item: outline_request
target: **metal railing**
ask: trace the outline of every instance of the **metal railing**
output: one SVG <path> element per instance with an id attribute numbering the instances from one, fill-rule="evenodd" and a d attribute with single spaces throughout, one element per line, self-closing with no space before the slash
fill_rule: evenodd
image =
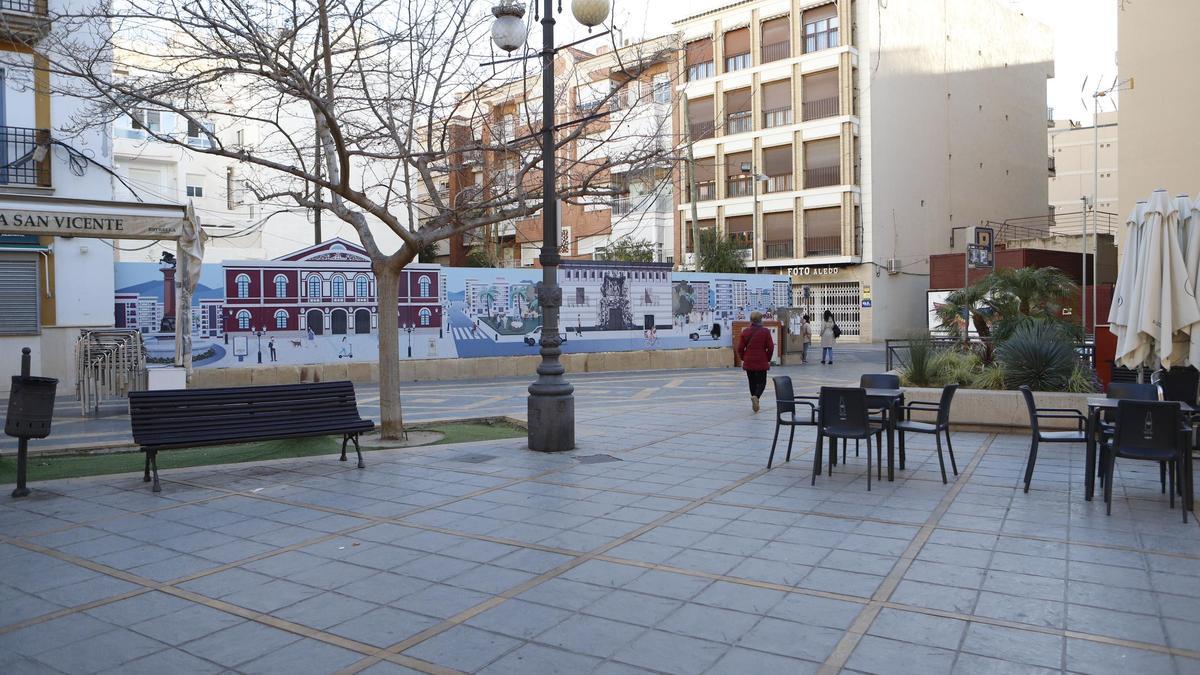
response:
<path id="1" fill-rule="evenodd" d="M 725 72 L 733 72 L 751 67 L 752 63 L 751 52 L 745 52 L 731 56 L 727 56 L 725 60 Z"/>
<path id="2" fill-rule="evenodd" d="M 805 257 L 841 255 L 841 235 L 831 235 L 829 236 L 805 236 L 804 241 L 804 249 Z"/>
<path id="3" fill-rule="evenodd" d="M 890 371 L 907 367 L 909 353 L 914 342 L 928 341 L 938 350 L 958 349 L 990 353 L 996 345 L 992 338 L 972 337 L 965 341 L 961 337 L 943 336 L 932 336 L 915 340 L 910 338 L 900 339 L 885 339 L 885 370 Z M 1091 369 L 1095 369 L 1095 343 L 1090 341 L 1074 342 L 1074 350 L 1079 361 Z"/>
<path id="4" fill-rule="evenodd" d="M 713 77 L 715 73 L 714 62 L 710 60 L 690 65 L 687 69 L 687 81 L 694 81 Z"/>
<path id="5" fill-rule="evenodd" d="M 51 187 L 50 130 L 19 127 L 0 126 L 0 185 L 19 185 L 45 187 Z"/>
<path id="6" fill-rule="evenodd" d="M 836 166 L 816 167 L 804 170 L 804 186 L 806 189 L 824 187 L 840 184 L 840 166 Z"/>
<path id="7" fill-rule="evenodd" d="M 739 197 L 750 196 L 752 193 L 752 179 L 748 176 L 732 176 L 727 178 L 726 189 L 726 197 Z"/>
<path id="8" fill-rule="evenodd" d="M 790 239 L 784 240 L 768 240 L 764 241 L 764 259 L 781 259 L 794 257 L 794 240 Z"/>
<path id="9" fill-rule="evenodd" d="M 712 122 L 698 122 L 689 124 L 691 140 L 700 140 L 713 138 L 715 131 L 715 124 Z"/>
<path id="10" fill-rule="evenodd" d="M 706 201 L 716 199 L 716 185 L 715 181 L 703 181 L 696 184 L 696 201 Z M 689 202 L 690 200 L 690 188 L 689 186 L 688 190 Z"/>
<path id="11" fill-rule="evenodd" d="M 147 358 L 141 334 L 138 330 L 107 329 L 99 330 L 85 330 L 81 332 L 76 344 L 77 392 L 83 414 L 98 413 L 100 403 L 107 399 L 127 397 L 129 392 L 147 389 Z"/>
<path id="12" fill-rule="evenodd" d="M 748 132 L 753 130 L 752 111 L 738 111 L 728 113 L 726 120 L 725 134 L 728 135 Z"/>
<path id="13" fill-rule="evenodd" d="M 761 59 L 762 63 L 766 63 L 775 61 L 785 59 L 790 57 L 790 41 L 784 41 L 768 44 L 764 44 L 761 49 Z"/>
<path id="14" fill-rule="evenodd" d="M 1000 223 L 988 223 L 996 229 L 995 236 L 997 242 L 1005 242 L 1017 239 L 1037 238 L 1055 234 L 1078 234 L 1082 232 L 1086 220 L 1088 235 L 1092 234 L 1094 228 L 1097 233 L 1103 235 L 1118 235 L 1123 221 L 1117 214 L 1103 211 L 1073 211 L 1028 217 L 1008 219 Z"/>
<path id="15" fill-rule="evenodd" d="M 614 199 L 612 203 L 612 215 L 625 215 L 633 212 L 646 211 L 665 213 L 671 213 L 673 205 L 671 195 L 667 194 L 648 194 L 635 197 L 624 196 Z"/>
<path id="16" fill-rule="evenodd" d="M 838 96 L 813 100 L 807 100 L 803 102 L 803 120 L 807 121 L 839 115 L 839 105 Z"/>
<path id="17" fill-rule="evenodd" d="M 793 123 L 792 106 L 788 106 L 764 110 L 763 114 L 764 118 L 764 128 L 770 128 L 780 126 L 788 125 Z"/>
<path id="18" fill-rule="evenodd" d="M 793 190 L 793 175 L 791 173 L 769 176 L 764 185 L 764 192 L 769 193 L 789 191 Z"/>

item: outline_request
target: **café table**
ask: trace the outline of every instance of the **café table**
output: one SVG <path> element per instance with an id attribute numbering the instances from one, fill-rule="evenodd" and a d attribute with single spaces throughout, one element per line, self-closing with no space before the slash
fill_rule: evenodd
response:
<path id="1" fill-rule="evenodd" d="M 1106 410 L 1110 410 L 1115 412 L 1121 399 L 1117 399 L 1101 397 L 1088 397 L 1087 402 L 1086 454 L 1085 469 L 1085 499 L 1089 501 L 1093 500 L 1097 469 L 1097 454 L 1100 426 L 1099 419 L 1102 412 Z M 1188 476 L 1192 476 L 1192 454 L 1190 448 L 1184 454 L 1184 473 Z M 1181 411 L 1186 415 L 1196 412 L 1195 408 L 1185 402 L 1176 402 L 1180 407 Z M 1185 508 L 1192 509 L 1194 494 L 1184 494 Z"/>

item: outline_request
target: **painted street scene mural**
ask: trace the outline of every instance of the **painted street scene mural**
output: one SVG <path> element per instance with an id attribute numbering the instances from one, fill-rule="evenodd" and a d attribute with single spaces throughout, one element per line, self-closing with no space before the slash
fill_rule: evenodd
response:
<path id="1" fill-rule="evenodd" d="M 352 242 L 335 239 L 271 260 L 228 261 L 204 265 L 192 308 L 195 367 L 231 367 L 264 364 L 310 364 L 350 360 L 377 361 L 378 318 L 376 281 L 364 251 Z M 790 283 L 787 276 L 672 272 L 670 264 L 567 260 L 559 268 L 558 278 L 563 290 L 561 325 L 564 353 L 729 346 L 731 321 L 745 320 L 754 309 L 770 314 L 790 301 Z M 537 354 L 543 319 L 536 291 L 540 268 L 455 268 L 413 263 L 403 272 L 399 287 L 400 357 L 416 359 Z M 118 327 L 138 328 L 144 334 L 151 363 L 170 363 L 174 351 L 172 316 L 174 268 L 151 263 L 125 262 L 116 264 L 115 320 Z"/>

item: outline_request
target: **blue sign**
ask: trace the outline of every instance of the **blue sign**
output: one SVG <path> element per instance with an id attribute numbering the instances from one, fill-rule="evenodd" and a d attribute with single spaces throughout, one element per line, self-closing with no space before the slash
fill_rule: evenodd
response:
<path id="1" fill-rule="evenodd" d="M 868 299 L 865 299 L 861 301 L 861 306 L 864 308 L 871 308 L 872 306 L 872 300 Z"/>

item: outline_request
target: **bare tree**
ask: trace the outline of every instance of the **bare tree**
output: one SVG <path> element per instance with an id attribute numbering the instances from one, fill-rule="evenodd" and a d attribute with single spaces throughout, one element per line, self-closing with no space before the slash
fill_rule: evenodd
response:
<path id="1" fill-rule="evenodd" d="M 488 95 L 521 75 L 525 65 L 483 66 L 491 57 L 486 3 L 469 0 L 409 0 L 389 3 L 348 0 L 122 0 L 51 16 L 52 33 L 32 46 L 62 92 L 92 103 L 76 121 L 77 126 L 105 124 L 143 108 L 177 114 L 206 143 L 190 143 L 186 135 L 147 128 L 145 133 L 155 140 L 238 161 L 257 201 L 325 212 L 352 226 L 369 255 L 378 287 L 381 429 L 384 439 L 403 434 L 399 368 L 398 285 L 402 270 L 433 242 L 504 221 L 531 216 L 541 208 L 540 153 L 525 151 L 522 138 L 489 141 L 449 133 L 454 120 L 478 127 L 495 123 Z M 611 196 L 610 171 L 616 164 L 635 167 L 673 161 L 670 148 L 649 139 L 614 157 L 601 152 L 607 139 L 623 133 L 614 101 L 624 86 L 619 80 L 583 122 L 569 119 L 557 126 L 555 160 L 561 180 L 557 188 L 563 200 L 588 200 Z M 434 180 L 466 152 L 482 152 L 490 162 L 515 161 L 514 182 L 465 193 L 452 205 L 439 194 Z M 621 49 L 620 71 L 627 82 L 663 60 L 665 47 L 649 53 Z M 230 129 L 256 128 L 255 140 L 235 144 Z M 83 47 L 69 36 L 80 30 L 97 35 L 96 45 Z M 562 88 L 563 103 L 569 102 L 570 89 Z M 609 77 L 584 73 L 575 77 Z"/>

